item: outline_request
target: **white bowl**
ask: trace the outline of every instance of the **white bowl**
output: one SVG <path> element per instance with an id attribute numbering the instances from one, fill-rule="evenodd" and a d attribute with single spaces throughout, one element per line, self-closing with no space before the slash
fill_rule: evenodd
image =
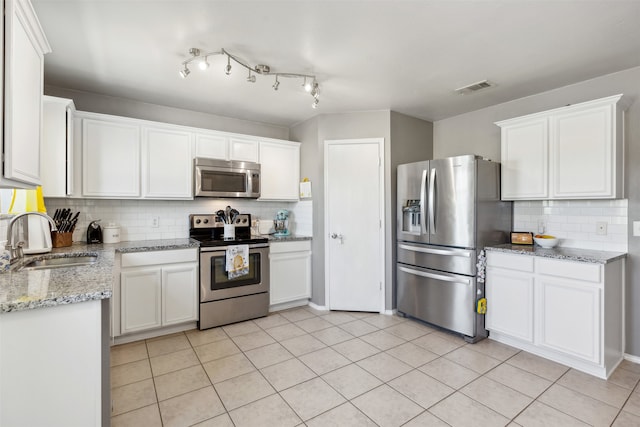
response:
<path id="1" fill-rule="evenodd" d="M 534 239 L 535 243 L 544 248 L 552 248 L 556 246 L 559 242 L 559 239 L 555 238 L 540 238 L 534 237 Z"/>

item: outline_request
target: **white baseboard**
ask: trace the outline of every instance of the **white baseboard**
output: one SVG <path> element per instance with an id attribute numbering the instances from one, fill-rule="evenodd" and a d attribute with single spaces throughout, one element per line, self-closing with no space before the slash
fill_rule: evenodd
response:
<path id="1" fill-rule="evenodd" d="M 395 315 L 397 313 L 397 309 L 393 309 L 391 310 L 386 310 L 381 314 L 390 315 Z"/>
<path id="2" fill-rule="evenodd" d="M 329 311 L 328 307 L 318 305 L 310 301 L 309 301 L 308 305 L 312 308 L 319 311 Z"/>
<path id="3" fill-rule="evenodd" d="M 275 304 L 270 306 L 269 308 L 269 312 L 274 312 L 283 310 L 291 308 L 303 306 L 307 306 L 308 304 L 308 299 L 305 298 L 300 300 L 290 301 L 285 303 Z"/>
<path id="4" fill-rule="evenodd" d="M 113 337 L 111 339 L 111 346 L 147 339 L 154 338 L 179 332 L 195 329 L 198 327 L 196 322 L 189 322 L 183 324 L 167 327 L 146 331 Z"/>
<path id="5" fill-rule="evenodd" d="M 625 352 L 624 357 L 624 359 L 629 361 L 633 363 L 640 364 L 640 357 L 638 356 L 627 354 Z"/>

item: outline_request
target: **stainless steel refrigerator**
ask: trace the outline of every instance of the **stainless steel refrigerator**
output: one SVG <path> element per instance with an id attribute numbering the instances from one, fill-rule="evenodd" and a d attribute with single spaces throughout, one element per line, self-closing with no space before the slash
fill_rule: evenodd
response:
<path id="1" fill-rule="evenodd" d="M 397 171 L 397 310 L 401 313 L 460 334 L 469 342 L 475 342 L 487 336 L 483 314 L 477 312 L 477 301 L 484 297 L 484 283 L 477 278 L 478 255 L 485 246 L 506 243 L 512 226 L 512 203 L 500 201 L 500 164 L 472 155 L 466 155 L 442 159 L 399 165 Z"/>

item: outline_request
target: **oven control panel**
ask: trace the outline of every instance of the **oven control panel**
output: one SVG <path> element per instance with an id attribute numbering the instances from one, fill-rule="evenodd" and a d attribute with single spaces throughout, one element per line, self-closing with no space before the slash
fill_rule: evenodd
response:
<path id="1" fill-rule="evenodd" d="M 191 225 L 190 223 L 191 228 L 224 228 L 224 223 L 217 215 L 213 214 L 210 215 L 206 214 L 201 215 L 190 215 Z M 233 222 L 234 225 L 242 227 L 249 227 L 251 224 L 251 218 L 250 214 L 239 214 L 234 217 Z"/>

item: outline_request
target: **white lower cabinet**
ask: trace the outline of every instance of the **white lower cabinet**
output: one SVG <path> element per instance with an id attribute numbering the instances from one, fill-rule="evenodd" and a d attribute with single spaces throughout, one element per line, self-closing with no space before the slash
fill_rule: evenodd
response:
<path id="1" fill-rule="evenodd" d="M 624 347 L 623 325 L 624 319 L 623 293 L 625 259 L 619 259 L 605 264 L 574 261 L 488 251 L 487 258 L 486 292 L 487 296 L 487 328 L 490 332 L 490 338 L 505 343 L 602 378 L 607 378 L 622 360 Z"/>
<path id="2" fill-rule="evenodd" d="M 292 306 L 299 302 L 306 305 L 311 295 L 311 240 L 296 241 L 271 242 L 270 247 L 270 305 L 289 304 L 286 306 Z"/>
<path id="3" fill-rule="evenodd" d="M 119 291 L 114 293 L 114 336 L 146 331 L 177 325 L 198 320 L 198 253 L 196 248 L 160 251 L 127 253 L 121 255 L 121 265 Z"/>

